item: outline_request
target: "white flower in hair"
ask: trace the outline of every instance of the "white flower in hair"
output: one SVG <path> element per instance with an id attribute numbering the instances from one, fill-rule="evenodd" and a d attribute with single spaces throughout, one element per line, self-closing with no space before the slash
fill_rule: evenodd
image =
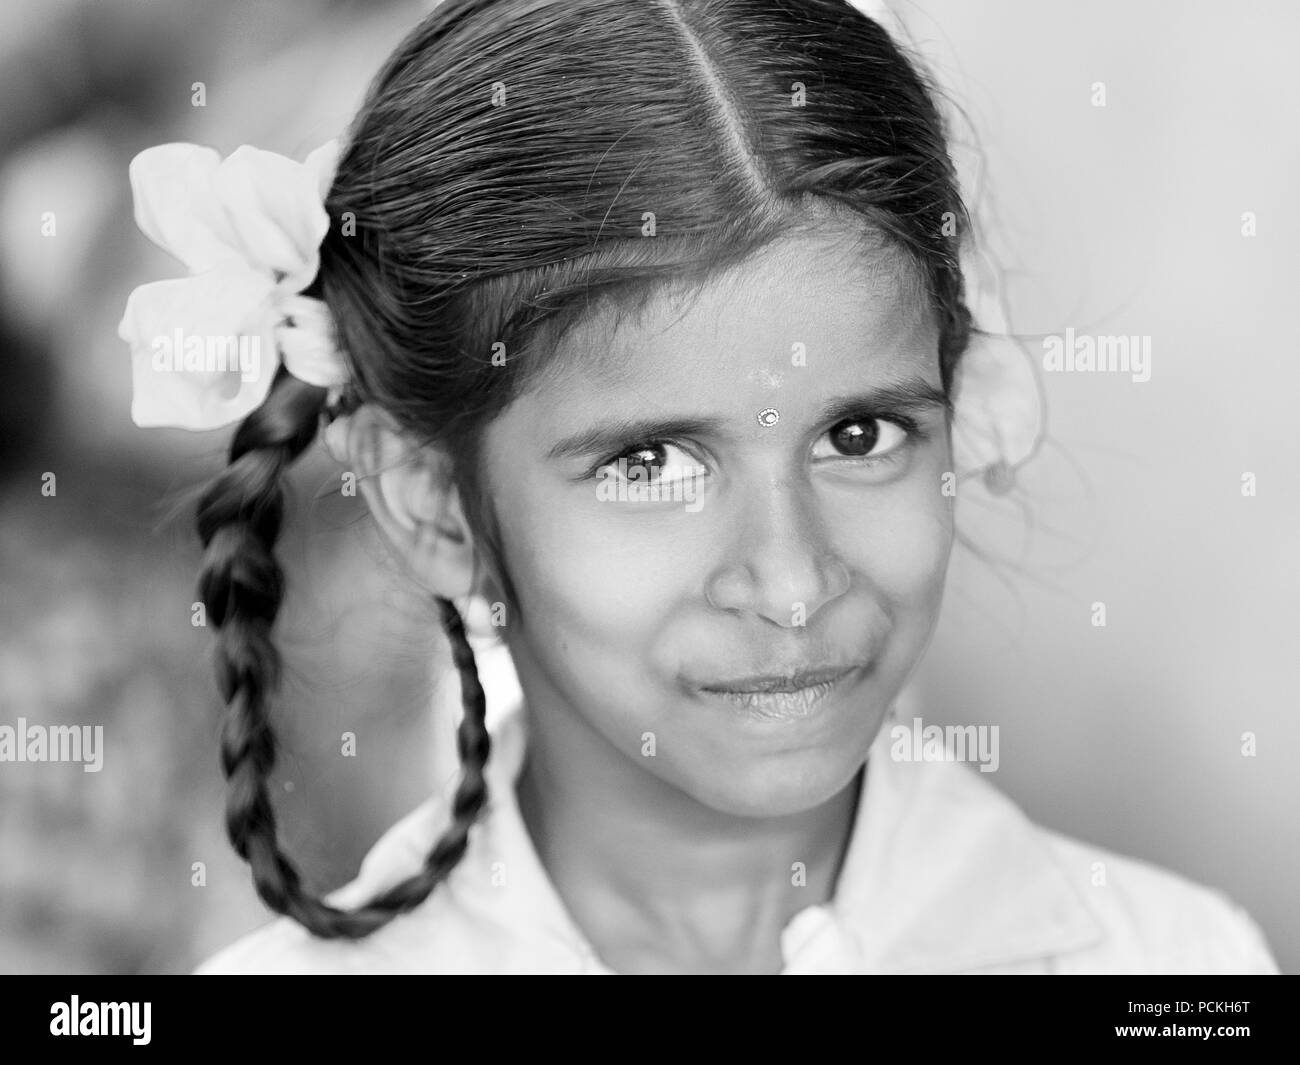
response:
<path id="1" fill-rule="evenodd" d="M 967 303 L 973 318 L 973 334 L 956 370 L 953 433 L 954 459 L 960 475 L 979 472 L 989 490 L 1001 495 L 1012 486 L 1015 470 L 1030 460 L 1038 451 L 1044 436 L 1044 411 L 1040 383 L 1029 355 L 1009 330 L 997 267 L 983 254 L 965 254 L 963 265 Z"/>
<path id="2" fill-rule="evenodd" d="M 187 143 L 162 144 L 139 153 L 129 166 L 137 224 L 148 237 L 183 263 L 190 276 L 144 284 L 131 292 L 117 333 L 131 346 L 133 369 L 132 420 L 139 426 L 211 430 L 240 420 L 264 402 L 280 363 L 294 376 L 310 384 L 336 389 L 347 382 L 346 368 L 337 350 L 331 316 L 321 301 L 298 295 L 314 281 L 319 265 L 319 246 L 330 225 L 323 203 L 338 163 L 338 141 L 329 141 L 301 163 L 245 144 L 223 161 L 214 149 Z"/>

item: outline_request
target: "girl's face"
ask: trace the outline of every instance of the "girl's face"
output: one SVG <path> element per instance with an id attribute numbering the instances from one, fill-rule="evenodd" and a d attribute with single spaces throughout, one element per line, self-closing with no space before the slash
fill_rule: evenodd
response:
<path id="1" fill-rule="evenodd" d="M 707 285 L 691 299 L 653 301 L 636 321 L 591 318 L 566 338 L 541 382 L 506 409 L 486 430 L 483 455 L 506 562 L 519 599 L 507 636 L 535 730 L 595 743 L 617 767 L 649 774 L 718 812 L 776 817 L 809 809 L 838 793 L 860 767 L 886 712 L 926 648 L 939 610 L 952 536 L 952 504 L 941 489 L 951 462 L 947 413 L 941 389 L 937 330 L 899 258 L 808 235 L 785 242 Z"/>

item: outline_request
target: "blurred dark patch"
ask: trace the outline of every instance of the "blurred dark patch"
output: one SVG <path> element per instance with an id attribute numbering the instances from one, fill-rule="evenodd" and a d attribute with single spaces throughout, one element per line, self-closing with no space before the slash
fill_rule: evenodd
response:
<path id="1" fill-rule="evenodd" d="M 24 331 L 0 307 L 0 453 L 6 457 L 0 467 L 0 484 L 6 483 L 22 469 L 43 446 L 50 421 L 49 413 L 54 403 L 54 363 L 47 338 L 34 337 Z M 0 291 L 5 286 L 0 278 Z"/>

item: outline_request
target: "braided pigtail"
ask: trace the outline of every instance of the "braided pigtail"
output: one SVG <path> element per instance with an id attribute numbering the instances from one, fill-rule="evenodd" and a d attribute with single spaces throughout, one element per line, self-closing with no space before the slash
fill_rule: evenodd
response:
<path id="1" fill-rule="evenodd" d="M 280 847 L 267 780 L 276 762 L 276 741 L 269 718 L 270 697 L 279 681 L 280 659 L 270 634 L 284 594 L 284 574 L 273 553 L 283 514 L 282 474 L 314 439 L 328 392 L 298 380 L 281 369 L 265 402 L 242 422 L 231 444 L 229 464 L 205 490 L 198 507 L 197 528 L 205 550 L 198 591 L 217 634 L 216 678 L 227 709 L 221 737 L 221 763 L 227 780 L 226 827 L 233 848 L 250 866 L 258 895 L 273 911 L 289 916 L 321 938 L 362 938 L 423 901 L 466 853 L 469 830 L 487 802 L 485 768 L 490 749 L 485 697 L 462 619 L 450 600 L 436 600 L 461 683 L 464 715 L 458 731 L 458 748 L 464 771 L 452 803 L 452 821 L 418 872 L 353 912 L 335 908 L 308 892 L 299 872 Z"/>

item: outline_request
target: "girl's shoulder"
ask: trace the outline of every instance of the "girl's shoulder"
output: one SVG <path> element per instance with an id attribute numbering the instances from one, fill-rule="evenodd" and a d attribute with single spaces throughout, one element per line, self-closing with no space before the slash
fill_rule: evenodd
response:
<path id="1" fill-rule="evenodd" d="M 194 974 L 417 973 L 538 973 L 590 971 L 594 967 L 581 935 L 573 925 L 534 853 L 513 795 L 513 782 L 523 758 L 526 734 L 521 708 L 517 706 L 497 718 L 493 728 L 493 753 L 487 764 L 488 806 L 472 830 L 464 857 L 422 903 L 358 941 L 320 939 L 289 918 L 280 918 L 252 932 L 200 964 Z M 354 909 L 421 869 L 434 842 L 450 823 L 455 781 L 454 773 L 435 794 L 385 832 L 364 858 L 356 879 L 328 896 L 328 902 L 343 909 Z"/>
<path id="2" fill-rule="evenodd" d="M 471 833 L 470 851 L 445 884 L 439 884 L 422 904 L 359 941 L 320 939 L 288 917 L 271 921 L 217 952 L 192 971 L 196 975 L 238 974 L 377 973 L 460 971 L 499 971 L 511 949 L 475 912 L 480 894 L 476 889 L 484 871 L 475 867 L 485 863 L 480 828 Z M 430 847 L 450 821 L 451 796 L 457 774 L 455 722 L 459 709 L 459 689 L 454 683 L 439 687 L 432 702 L 434 742 L 430 775 L 444 783 L 427 800 L 389 828 L 367 853 L 355 879 L 328 896 L 328 903 L 351 910 L 421 868 Z M 509 654 L 498 639 L 471 634 L 481 682 L 487 693 L 494 747 L 487 770 L 491 785 L 485 822 L 499 821 L 504 795 L 500 792 L 523 751 L 519 717 L 521 693 Z"/>
<path id="3" fill-rule="evenodd" d="M 983 772 L 957 759 L 899 760 L 881 737 L 869 762 L 864 818 L 854 830 L 863 840 L 849 889 L 861 898 L 843 901 L 866 941 L 881 938 L 875 915 L 889 911 L 903 920 L 874 963 L 885 970 L 969 972 L 992 971 L 1076 973 L 1276 973 L 1278 968 L 1255 921 L 1225 893 L 1156 865 L 1039 825 Z"/>
<path id="4" fill-rule="evenodd" d="M 441 908 L 436 890 L 416 912 L 423 919 L 413 921 L 411 915 L 399 916 L 361 941 L 317 938 L 290 917 L 280 917 L 247 934 L 201 963 L 193 975 L 362 973 L 367 972 L 399 972 L 409 968 L 405 960 L 418 942 L 421 927 L 428 924 L 427 918 Z M 411 854 L 417 840 L 435 831 L 442 804 L 430 799 L 390 828 L 368 853 L 355 880 L 327 896 L 328 903 L 349 910 L 395 881 L 394 870 L 419 868 L 420 856 Z"/>
<path id="5" fill-rule="evenodd" d="M 1226 893 L 1144 860 L 1125 856 L 1061 834 L 1040 829 L 1058 862 L 1078 884 L 1088 906 L 1104 933 L 1096 946 L 1057 958 L 1057 971 L 1064 973 L 1160 973 L 1273 974 L 1279 972 L 1262 933 L 1250 915 Z"/>

